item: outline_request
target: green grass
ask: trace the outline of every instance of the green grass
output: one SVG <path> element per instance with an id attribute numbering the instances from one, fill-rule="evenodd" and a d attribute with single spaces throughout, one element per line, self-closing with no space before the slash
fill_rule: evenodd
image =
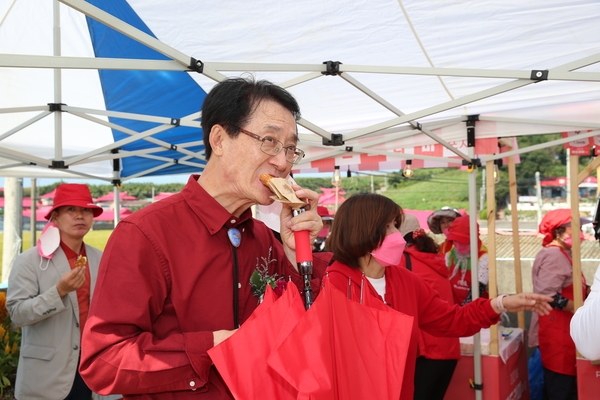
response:
<path id="1" fill-rule="evenodd" d="M 420 210 L 435 210 L 445 206 L 451 206 L 459 209 L 463 208 L 467 210 L 469 206 L 468 197 L 468 172 L 458 169 L 451 169 L 435 175 L 429 180 L 425 180 L 419 181 L 417 174 L 407 182 L 402 184 L 401 188 L 393 189 L 389 189 L 382 194 L 392 199 L 402 207 L 407 209 Z"/>
<path id="2" fill-rule="evenodd" d="M 96 231 L 91 231 L 85 236 L 84 241 L 87 244 L 100 250 L 104 250 L 109 237 L 113 230 L 94 230 Z M 28 231 L 24 231 L 23 234 L 22 251 L 25 251 L 31 247 L 31 233 Z M 3 244 L 4 234 L 0 232 L 0 259 L 2 259 L 3 251 Z M 37 236 L 38 238 L 41 232 L 37 232 Z M 1 270 L 1 263 L 0 268 Z"/>

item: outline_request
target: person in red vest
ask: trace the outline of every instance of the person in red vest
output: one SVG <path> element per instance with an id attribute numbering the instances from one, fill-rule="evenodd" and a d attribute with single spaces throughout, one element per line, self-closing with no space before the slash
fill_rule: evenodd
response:
<path id="1" fill-rule="evenodd" d="M 460 343 L 457 337 L 438 337 L 421 330 L 419 341 L 419 356 L 416 360 L 414 400 L 443 400 L 460 356 Z M 418 219 L 414 215 L 405 214 L 400 230 L 406 242 L 404 253 L 400 266 L 407 268 L 419 276 L 446 301 L 450 304 L 454 304 L 452 289 L 449 280 L 449 271 L 445 263 L 444 255 L 439 252 L 439 246 L 420 226 Z"/>
<path id="2" fill-rule="evenodd" d="M 419 341 L 419 332 L 424 331 L 435 336 L 454 337 L 469 336 L 499 321 L 501 313 L 507 311 L 531 310 L 545 314 L 549 312 L 551 297 L 530 293 L 522 293 L 510 296 L 502 295 L 494 299 L 477 299 L 462 307 L 448 303 L 418 275 L 399 266 L 405 244 L 399 229 L 404 218 L 402 208 L 392 200 L 379 194 L 364 193 L 352 196 L 343 202 L 336 214 L 330 236 L 327 240 L 327 247 L 333 254 L 333 262 L 327 269 L 330 283 L 344 293 L 351 291 L 352 299 L 359 301 L 362 288 L 393 309 L 414 317 L 412 331 L 404 333 L 411 335 L 403 378 L 400 400 L 414 400 L 414 377 Z"/>
<path id="3" fill-rule="evenodd" d="M 461 305 L 466 304 L 472 300 L 471 271 L 470 222 L 470 217 L 466 215 L 455 219 L 448 229 L 447 239 L 451 242 L 452 246 L 446 254 L 446 264 L 450 271 L 450 280 L 453 291 L 455 303 Z M 487 285 L 489 280 L 488 271 L 488 257 L 487 250 L 478 236 L 477 240 L 478 246 L 478 255 L 477 266 L 479 286 L 479 295 L 484 298 L 488 298 Z M 477 223 L 477 230 L 479 233 L 479 226 Z"/>
<path id="4" fill-rule="evenodd" d="M 539 232 L 545 236 L 542 243 L 543 247 L 537 254 L 532 267 L 532 280 L 534 292 L 551 296 L 555 300 L 551 303 L 552 309 L 550 315 L 542 317 L 532 316 L 529 338 L 529 347 L 539 346 L 544 372 L 544 383 L 546 395 L 549 400 L 577 400 L 576 361 L 576 350 L 575 345 L 570 335 L 570 324 L 574 310 L 572 258 L 571 251 L 572 244 L 571 217 L 571 209 L 558 209 L 547 212 L 540 223 Z M 585 298 L 586 292 L 585 279 L 582 273 L 582 290 Z M 584 236 L 580 230 L 579 235 L 582 240 Z M 582 219 L 582 224 L 590 221 Z"/>
<path id="5" fill-rule="evenodd" d="M 428 217 L 427 222 L 428 226 L 432 233 L 437 234 L 442 234 L 447 235 L 449 226 L 457 218 L 461 216 L 460 212 L 455 208 L 446 206 L 434 212 Z M 445 254 L 452 248 L 452 243 L 446 239 L 439 247 L 440 253 Z"/>

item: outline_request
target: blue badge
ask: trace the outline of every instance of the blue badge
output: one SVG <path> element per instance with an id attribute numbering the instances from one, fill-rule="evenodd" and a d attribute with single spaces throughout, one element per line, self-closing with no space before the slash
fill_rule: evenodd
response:
<path id="1" fill-rule="evenodd" d="M 232 245 L 236 248 L 240 246 L 241 242 L 241 234 L 239 230 L 235 228 L 231 228 L 227 231 L 229 239 Z"/>

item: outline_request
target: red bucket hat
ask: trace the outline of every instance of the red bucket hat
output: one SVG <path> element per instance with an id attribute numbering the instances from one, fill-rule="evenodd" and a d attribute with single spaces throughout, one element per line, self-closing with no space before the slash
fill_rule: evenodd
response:
<path id="1" fill-rule="evenodd" d="M 329 221 L 333 220 L 333 218 L 330 214 L 328 209 L 326 207 L 322 206 L 318 206 L 317 208 L 317 212 L 318 214 L 322 219 L 323 220 L 329 220 Z"/>
<path id="2" fill-rule="evenodd" d="M 90 191 L 87 185 L 83 184 L 62 184 L 57 187 L 52 208 L 44 217 L 48 221 L 52 214 L 58 207 L 67 206 L 73 206 L 91 209 L 95 218 L 102 214 L 103 210 L 102 208 L 94 204 Z"/>
<path id="3" fill-rule="evenodd" d="M 464 215 L 466 216 L 461 216 L 455 219 L 449 227 L 448 230 L 447 240 L 454 241 L 463 244 L 470 244 L 470 215 Z M 479 233 L 479 226 L 476 222 L 476 228 Z M 480 241 L 479 236 L 478 238 L 478 244 Z"/>

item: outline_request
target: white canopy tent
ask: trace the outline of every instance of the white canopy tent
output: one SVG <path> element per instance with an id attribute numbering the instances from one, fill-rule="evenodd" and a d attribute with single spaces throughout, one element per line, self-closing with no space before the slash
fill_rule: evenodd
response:
<path id="1" fill-rule="evenodd" d="M 358 170 L 365 156 L 376 156 L 379 169 L 398 169 L 407 158 L 441 166 L 462 161 L 483 165 L 502 156 L 493 151 L 476 152 L 475 147 L 462 147 L 462 143 L 492 138 L 581 130 L 581 138 L 600 135 L 600 6 L 593 0 L 557 1 L 463 1 L 457 2 L 402 0 L 364 1 L 245 1 L 137 0 L 2 0 L 0 10 L 0 175 L 24 177 L 77 177 L 121 181 L 143 176 L 201 171 L 205 162 L 199 121 L 202 99 L 216 81 L 248 72 L 288 88 L 299 101 L 303 117 L 299 125 L 300 145 L 308 154 L 295 172 L 326 171 L 336 165 L 355 165 Z M 504 153 L 502 157 L 566 142 L 562 140 Z M 476 215 L 474 174 L 470 180 L 471 215 Z"/>
<path id="2" fill-rule="evenodd" d="M 0 80 L 3 90 L 0 99 L 0 166 L 5 176 L 80 176 L 114 180 L 110 159 L 152 161 L 151 166 L 119 172 L 122 181 L 140 176 L 201 170 L 204 163 L 199 122 L 202 95 L 218 80 L 248 72 L 287 87 L 299 100 L 304 118 L 299 129 L 301 144 L 308 154 L 298 171 L 313 171 L 310 162 L 339 155 L 374 154 L 388 156 L 387 170 L 400 165 L 399 160 L 413 158 L 448 163 L 452 154 L 467 160 L 471 157 L 454 143 L 466 140 L 466 116 L 479 116 L 475 128 L 476 139 L 566 131 L 597 131 L 600 126 L 600 47 L 598 19 L 600 8 L 594 1 L 526 3 L 492 1 L 455 3 L 403 1 L 367 2 L 250 2 L 203 2 L 202 6 L 190 1 L 146 2 L 139 0 L 105 2 L 73 0 L 4 1 L 0 9 Z M 109 85 L 99 79 L 98 70 L 112 71 L 121 69 L 138 76 L 150 70 L 159 70 L 162 76 L 187 75 L 199 94 L 192 112 L 181 116 L 177 105 L 158 104 L 159 114 L 134 113 L 126 104 L 106 108 Z M 123 35 L 102 33 L 92 40 L 85 15 L 130 37 L 154 50 L 149 53 L 131 51 L 129 59 L 119 57 L 118 48 L 133 42 Z M 440 142 L 446 149 L 443 155 L 412 154 L 411 148 Z M 106 117 L 143 121 L 152 126 L 136 132 Z M 121 21 L 133 15 L 143 22 L 142 31 Z M 176 141 L 169 140 L 183 127 L 190 127 L 194 133 Z M 150 73 L 144 83 L 155 89 L 162 81 Z M 144 98 L 142 90 L 132 102 L 161 101 L 160 97 Z M 340 134 L 332 141 L 343 146 L 323 146 L 323 140 L 332 140 L 332 134 Z M 483 163 L 494 155 L 475 154 Z M 59 104 L 62 112 L 52 111 L 48 103 Z M 130 142 L 136 142 L 135 150 L 127 148 Z M 174 88 L 165 86 L 167 94 Z"/>

